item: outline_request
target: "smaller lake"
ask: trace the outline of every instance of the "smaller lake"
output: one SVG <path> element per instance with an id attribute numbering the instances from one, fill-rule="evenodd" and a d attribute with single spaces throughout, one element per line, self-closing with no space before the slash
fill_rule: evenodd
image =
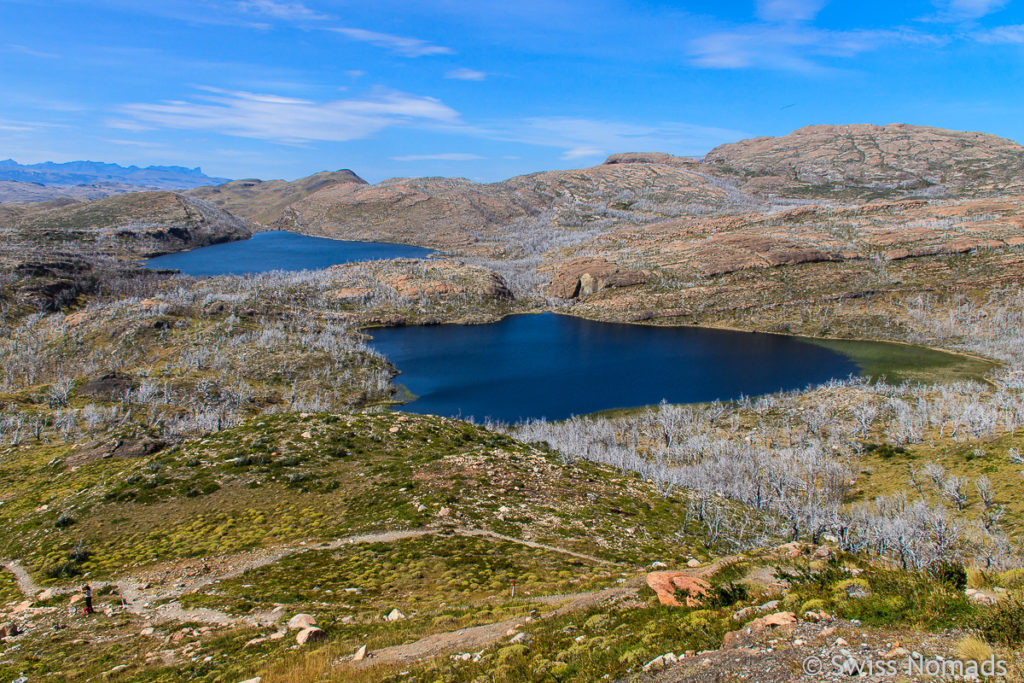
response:
<path id="1" fill-rule="evenodd" d="M 433 253 L 430 249 L 390 243 L 347 241 L 308 236 L 282 231 L 268 231 L 254 234 L 251 239 L 218 244 L 147 259 L 145 265 L 151 268 L 175 269 L 192 276 L 238 275 L 274 271 L 320 270 L 342 263 L 402 258 L 423 258 Z"/>
<path id="2" fill-rule="evenodd" d="M 671 403 L 705 402 L 797 389 L 858 373 L 857 365 L 846 355 L 793 337 L 686 327 L 659 327 L 594 322 L 561 314 L 515 315 L 496 323 L 481 325 L 450 325 L 373 329 L 371 346 L 386 357 L 402 374 L 395 379 L 417 397 L 401 410 L 455 417 L 490 418 L 510 422 L 531 418 L 561 419 L 602 410 L 658 404 L 663 399 Z"/>

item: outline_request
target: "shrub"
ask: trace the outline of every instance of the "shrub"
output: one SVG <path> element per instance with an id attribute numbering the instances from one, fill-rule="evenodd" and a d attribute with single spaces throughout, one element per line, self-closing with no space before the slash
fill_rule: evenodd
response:
<path id="1" fill-rule="evenodd" d="M 871 453 L 883 458 L 888 459 L 898 455 L 905 456 L 910 452 L 905 448 L 901 446 L 897 446 L 887 443 L 871 444 L 866 445 L 865 450 L 869 453 Z"/>
<path id="2" fill-rule="evenodd" d="M 55 527 L 59 529 L 63 529 L 68 527 L 74 524 L 75 520 L 67 513 L 60 513 L 55 522 Z"/>
<path id="3" fill-rule="evenodd" d="M 711 602 L 714 606 L 728 607 L 747 599 L 750 594 L 746 585 L 732 582 L 728 582 L 715 587 Z"/>
<path id="4" fill-rule="evenodd" d="M 977 628 L 980 634 L 988 641 L 1016 647 L 1024 643 L 1024 601 L 1018 596 L 1012 596 L 999 601 L 994 605 L 980 609 L 977 616 Z"/>
<path id="5" fill-rule="evenodd" d="M 51 565 L 45 572 L 48 577 L 52 579 L 56 579 L 71 578 L 80 574 L 81 570 L 78 563 L 70 560 Z"/>
<path id="6" fill-rule="evenodd" d="M 803 603 L 799 610 L 801 614 L 811 611 L 825 611 L 827 607 L 826 601 L 819 599 L 812 599 Z"/>
<path id="7" fill-rule="evenodd" d="M 928 573 L 935 581 L 946 585 L 957 590 L 964 590 L 968 584 L 966 571 L 962 565 L 958 563 L 949 561 L 943 561 L 929 567 Z"/>
<path id="8" fill-rule="evenodd" d="M 834 586 L 833 593 L 834 599 L 859 599 L 869 597 L 872 593 L 870 585 L 866 580 L 859 578 L 843 580 Z"/>

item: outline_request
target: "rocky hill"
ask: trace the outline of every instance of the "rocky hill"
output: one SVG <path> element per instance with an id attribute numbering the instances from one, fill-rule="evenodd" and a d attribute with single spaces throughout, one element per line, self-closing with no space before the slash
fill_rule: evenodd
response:
<path id="1" fill-rule="evenodd" d="M 266 226 L 272 226 L 279 222 L 290 205 L 315 192 L 335 186 L 365 186 L 367 182 L 351 171 L 345 169 L 334 172 L 322 172 L 294 181 L 274 180 L 266 181 L 251 179 L 233 181 L 219 185 L 202 187 L 191 190 L 188 194 L 208 201 L 222 209 Z"/>
<path id="2" fill-rule="evenodd" d="M 688 160 L 681 163 L 677 157 L 644 155 L 645 161 L 616 161 L 586 169 L 543 172 L 519 176 L 498 183 L 480 184 L 458 178 L 406 178 L 389 180 L 373 185 L 338 184 L 315 192 L 291 205 L 279 225 L 312 234 L 351 239 L 371 239 L 415 243 L 442 248 L 476 249 L 498 254 L 505 247 L 481 244 L 506 242 L 512 248 L 536 238 L 537 233 L 596 231 L 618 222 L 644 223 L 687 214 L 712 214 L 759 206 L 760 202 L 699 171 L 698 165 Z M 510 231 L 523 237 L 508 239 Z M 496 230 L 506 233 L 504 237 L 491 233 Z"/>
<path id="3" fill-rule="evenodd" d="M 246 221 L 216 208 L 207 202 L 175 193 L 157 191 L 134 193 L 109 197 L 90 202 L 52 206 L 12 208 L 0 216 L 0 227 L 9 231 L 5 246 L 19 239 L 31 241 L 36 249 L 69 250 L 80 244 L 92 253 L 113 256 L 142 257 L 184 250 L 221 242 L 248 238 L 252 234 Z"/>
<path id="4" fill-rule="evenodd" d="M 0 204 L 0 269 L 8 273 L 15 303 L 43 310 L 59 308 L 119 273 L 136 268 L 133 261 L 139 258 L 189 249 L 222 242 L 249 238 L 252 234 L 249 222 L 218 209 L 204 201 L 170 192 L 156 191 L 118 195 L 89 202 L 59 200 L 37 204 Z"/>
<path id="5" fill-rule="evenodd" d="M 706 155 L 704 164 L 733 177 L 750 190 L 770 194 L 816 197 L 856 197 L 889 196 L 917 192 L 933 195 L 971 195 L 1018 192 L 1024 189 L 1024 148 L 1015 142 L 988 134 L 897 124 L 882 126 L 862 124 L 809 126 L 782 137 L 761 137 L 717 147 Z"/>

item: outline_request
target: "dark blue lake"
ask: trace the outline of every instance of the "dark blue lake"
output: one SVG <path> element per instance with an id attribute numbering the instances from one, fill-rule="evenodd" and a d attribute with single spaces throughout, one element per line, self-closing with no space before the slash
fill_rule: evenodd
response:
<path id="1" fill-rule="evenodd" d="M 857 373 L 856 364 L 840 353 L 787 336 L 680 327 L 673 328 L 592 322 L 560 314 L 514 315 L 497 323 L 482 325 L 451 325 L 373 329 L 371 346 L 390 360 L 402 374 L 395 380 L 418 398 L 402 408 L 410 412 L 515 421 L 531 418 L 557 419 L 608 409 L 652 405 L 664 399 L 671 403 L 701 402 L 796 389 Z"/>
<path id="2" fill-rule="evenodd" d="M 147 259 L 145 265 L 152 268 L 176 269 L 188 275 L 205 276 L 258 273 L 277 270 L 290 271 L 323 269 L 333 265 L 350 262 L 400 258 L 422 258 L 434 252 L 425 248 L 389 243 L 344 241 L 308 236 L 282 231 L 255 233 L 251 239 L 224 243 Z"/>

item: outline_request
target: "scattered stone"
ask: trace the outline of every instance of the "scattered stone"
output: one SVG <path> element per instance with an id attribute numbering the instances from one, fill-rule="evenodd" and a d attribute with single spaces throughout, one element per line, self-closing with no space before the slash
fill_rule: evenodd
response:
<path id="1" fill-rule="evenodd" d="M 287 626 L 289 630 L 300 630 L 316 626 L 316 619 L 310 614 L 301 613 L 295 615 L 288 621 Z"/>
<path id="2" fill-rule="evenodd" d="M 668 565 L 665 563 L 660 561 L 656 561 L 651 563 L 651 568 L 654 569 L 663 568 L 667 568 Z"/>
<path id="3" fill-rule="evenodd" d="M 910 651 L 903 647 L 897 646 L 884 654 L 883 657 L 888 660 L 895 659 L 902 659 L 910 656 Z"/>
<path id="4" fill-rule="evenodd" d="M 526 644 L 532 640 L 532 636 L 524 632 L 520 632 L 510 638 L 508 642 L 514 644 L 520 644 L 518 643 Z"/>
<path id="5" fill-rule="evenodd" d="M 446 507 L 442 507 L 436 514 L 437 517 L 445 517 L 450 516 L 451 512 L 450 508 Z"/>
<path id="6" fill-rule="evenodd" d="M 140 631 L 140 636 L 147 637 L 153 636 L 156 630 L 152 627 L 146 627 Z"/>
<path id="7" fill-rule="evenodd" d="M 701 562 L 694 558 L 692 558 L 687 561 L 687 566 L 691 568 L 695 568 L 701 566 Z"/>
<path id="8" fill-rule="evenodd" d="M 40 592 L 37 596 L 37 601 L 45 601 L 49 600 L 54 596 L 54 592 L 52 588 L 48 588 Z"/>
<path id="9" fill-rule="evenodd" d="M 796 616 L 791 612 L 778 612 L 758 619 L 757 621 L 763 622 L 764 626 L 769 627 L 775 627 L 788 625 L 796 623 Z"/>
<path id="10" fill-rule="evenodd" d="M 366 657 L 367 653 L 367 645 L 362 645 L 356 652 L 353 657 L 353 662 L 360 662 Z"/>
<path id="11" fill-rule="evenodd" d="M 326 632 L 319 628 L 313 626 L 300 630 L 296 636 L 296 641 L 299 646 L 309 643 L 318 642 L 326 639 Z"/>
<path id="12" fill-rule="evenodd" d="M 240 683 L 262 683 L 262 678 L 258 676 L 253 678 L 244 680 L 245 681 L 240 681 Z"/>
<path id="13" fill-rule="evenodd" d="M 391 622 L 403 620 L 407 617 L 396 608 L 395 608 L 385 616 L 385 620 Z"/>
<path id="14" fill-rule="evenodd" d="M 844 639 L 840 637 L 834 642 L 834 646 L 839 647 L 843 647 L 848 646 L 848 642 Z"/>
<path id="15" fill-rule="evenodd" d="M 128 665 L 122 664 L 114 667 L 113 668 L 102 673 L 102 678 L 106 679 L 128 669 Z"/>
<path id="16" fill-rule="evenodd" d="M 32 601 L 23 601 L 14 607 L 11 614 L 16 614 L 24 612 L 32 607 Z"/>

